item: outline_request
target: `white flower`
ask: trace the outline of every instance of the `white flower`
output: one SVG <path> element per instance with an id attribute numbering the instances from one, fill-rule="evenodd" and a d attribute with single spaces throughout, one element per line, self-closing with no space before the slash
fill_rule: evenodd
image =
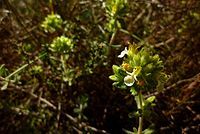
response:
<path id="1" fill-rule="evenodd" d="M 132 86 L 134 84 L 135 80 L 133 76 L 129 75 L 128 74 L 125 78 L 124 76 L 124 83 L 128 86 Z"/>
<path id="2" fill-rule="evenodd" d="M 133 70 L 133 72 L 132 73 L 126 72 L 128 74 L 125 78 L 124 76 L 124 82 L 127 86 L 131 86 L 136 82 L 134 81 L 138 81 L 137 77 L 138 75 L 141 71 L 141 67 L 140 66 L 136 66 Z"/>
<path id="3" fill-rule="evenodd" d="M 118 58 L 123 58 L 127 53 L 128 55 L 128 51 L 126 46 L 125 48 L 120 54 L 119 56 L 118 54 Z"/>

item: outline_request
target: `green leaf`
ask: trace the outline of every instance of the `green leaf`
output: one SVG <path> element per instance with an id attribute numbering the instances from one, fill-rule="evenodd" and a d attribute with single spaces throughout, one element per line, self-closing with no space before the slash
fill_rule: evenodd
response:
<path id="1" fill-rule="evenodd" d="M 137 133 L 124 129 L 122 130 L 127 134 L 135 134 Z"/>
<path id="2" fill-rule="evenodd" d="M 153 134 L 154 132 L 154 130 L 150 128 L 145 129 L 142 133 L 145 134 Z"/>
<path id="3" fill-rule="evenodd" d="M 116 65 L 113 65 L 112 67 L 114 74 L 118 74 L 119 72 L 120 67 Z"/>
<path id="4" fill-rule="evenodd" d="M 112 85 L 118 88 L 123 89 L 127 89 L 126 85 L 121 82 L 114 82 Z"/>
<path id="5" fill-rule="evenodd" d="M 123 89 L 127 89 L 127 86 L 123 84 L 122 83 L 119 87 L 118 85 L 118 88 Z"/>
<path id="6" fill-rule="evenodd" d="M 132 112 L 128 114 L 129 119 L 130 118 L 134 118 L 133 117 L 137 118 L 141 115 L 140 114 L 137 110 L 136 112 Z"/>
<path id="7" fill-rule="evenodd" d="M 152 96 L 146 99 L 146 101 L 149 101 L 147 102 L 152 103 L 155 99 L 157 97 L 154 96 Z"/>
<path id="8" fill-rule="evenodd" d="M 123 70 L 120 68 L 119 68 L 117 76 L 118 75 L 121 77 L 123 77 L 127 75 L 127 73 Z"/>
<path id="9" fill-rule="evenodd" d="M 131 87 L 130 91 L 133 96 L 137 95 L 137 92 L 135 88 L 133 87 Z"/>
<path id="10" fill-rule="evenodd" d="M 158 61 L 160 60 L 159 55 L 157 54 L 153 56 L 153 61 L 157 62 Z"/>
<path id="11" fill-rule="evenodd" d="M 137 134 L 138 130 L 137 132 L 137 128 L 134 127 L 133 129 L 134 133 L 132 134 Z"/>
<path id="12" fill-rule="evenodd" d="M 111 85 L 116 86 L 120 83 L 119 82 L 115 82 Z"/>
<path id="13" fill-rule="evenodd" d="M 114 81 L 118 81 L 118 79 L 116 75 L 113 75 L 109 76 L 109 80 L 110 79 Z"/>

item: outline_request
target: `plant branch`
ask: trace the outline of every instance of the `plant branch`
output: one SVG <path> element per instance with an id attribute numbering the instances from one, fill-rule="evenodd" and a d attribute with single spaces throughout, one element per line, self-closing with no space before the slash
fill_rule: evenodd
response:
<path id="1" fill-rule="evenodd" d="M 143 111 L 142 98 L 142 94 L 140 90 L 138 94 L 139 101 L 139 105 L 138 110 L 142 110 L 138 112 L 142 112 L 140 113 L 138 114 L 140 114 L 139 119 L 138 133 L 138 134 L 142 134 L 143 118 Z"/>
<path id="2" fill-rule="evenodd" d="M 155 92 L 144 96 L 144 98 L 147 98 L 152 96 L 156 96 L 169 90 L 176 87 L 177 86 L 186 82 L 190 82 L 194 80 L 199 77 L 200 77 L 200 73 L 197 74 L 190 78 L 186 79 L 180 80 L 169 86 L 163 89 L 162 92 Z"/>

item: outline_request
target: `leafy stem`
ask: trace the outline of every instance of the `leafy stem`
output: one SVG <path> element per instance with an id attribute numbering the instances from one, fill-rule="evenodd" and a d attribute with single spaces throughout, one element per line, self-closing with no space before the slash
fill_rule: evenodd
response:
<path id="1" fill-rule="evenodd" d="M 139 103 L 138 107 L 139 105 L 138 110 L 140 110 L 139 113 L 140 114 L 139 119 L 138 133 L 138 134 L 142 134 L 142 130 L 143 120 L 143 107 L 142 100 L 142 96 L 141 89 L 138 94 Z"/>
<path id="2" fill-rule="evenodd" d="M 142 132 L 143 123 L 143 118 L 149 116 L 150 111 L 149 107 L 150 108 L 155 105 L 153 102 L 155 100 L 155 96 L 152 96 L 146 99 L 145 100 L 142 94 L 142 91 L 146 91 L 151 90 L 159 86 L 165 82 L 166 80 L 167 82 L 167 77 L 163 72 L 163 63 L 160 59 L 158 55 L 152 55 L 145 46 L 139 50 L 138 51 L 139 46 L 132 44 L 129 43 L 129 48 L 125 47 L 125 49 L 117 56 L 120 58 L 124 58 L 123 62 L 122 62 L 121 66 L 113 65 L 113 69 L 114 75 L 111 75 L 109 78 L 114 81 L 113 85 L 118 87 L 121 88 L 131 87 L 130 92 L 135 98 L 135 100 L 137 104 L 137 109 L 136 115 L 139 115 L 139 121 L 138 130 L 135 128 L 133 129 L 134 133 L 140 134 L 145 133 L 147 134 L 147 131 L 152 133 L 152 131 L 153 130 L 149 131 L 151 129 L 146 129 Z M 135 89 L 139 88 L 139 90 Z"/>

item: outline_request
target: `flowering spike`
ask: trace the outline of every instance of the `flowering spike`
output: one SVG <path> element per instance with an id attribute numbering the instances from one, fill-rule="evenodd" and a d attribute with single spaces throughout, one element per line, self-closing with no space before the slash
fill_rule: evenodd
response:
<path id="1" fill-rule="evenodd" d="M 147 49 L 143 48 L 139 50 L 138 49 L 139 47 L 135 45 L 131 44 L 129 44 L 128 50 L 126 46 L 125 48 L 118 57 L 122 58 L 126 55 L 128 56 L 124 58 L 121 66 L 116 66 L 116 64 L 114 69 L 113 67 L 114 75 L 117 76 L 117 80 L 115 76 L 110 77 L 116 82 L 118 82 L 118 87 L 123 86 L 132 87 L 142 89 L 147 89 L 149 90 L 154 89 L 157 87 L 162 88 L 164 84 L 160 84 L 165 82 L 166 81 L 162 81 L 161 76 L 163 68 L 163 63 L 160 59 L 158 55 L 151 55 L 151 53 L 149 53 Z"/>

